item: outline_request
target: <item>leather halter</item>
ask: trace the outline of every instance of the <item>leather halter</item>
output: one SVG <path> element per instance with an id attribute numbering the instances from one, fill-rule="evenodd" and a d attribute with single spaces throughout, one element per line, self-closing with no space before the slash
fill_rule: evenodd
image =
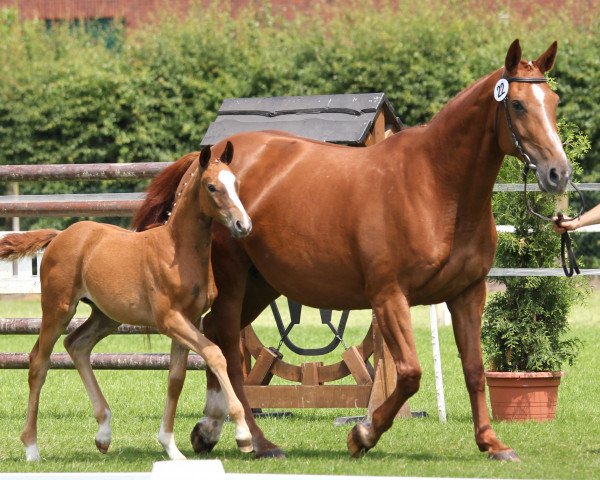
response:
<path id="1" fill-rule="evenodd" d="M 504 106 L 505 115 L 507 120 L 507 125 L 514 144 L 525 165 L 523 170 L 524 190 L 524 197 L 527 209 L 529 213 L 545 221 L 556 223 L 560 228 L 560 223 L 564 218 L 562 212 L 558 212 L 556 220 L 536 212 L 532 207 L 527 196 L 527 175 L 530 170 L 537 171 L 537 165 L 533 163 L 522 144 L 520 139 L 512 124 L 508 102 L 508 93 L 501 101 Z M 579 274 L 580 272 L 572 247 L 570 236 L 566 230 L 561 236 L 561 264 L 564 272 L 567 277 L 571 277 L 575 273 Z M 504 73 L 502 77 L 509 83 L 528 83 L 532 84 L 547 83 L 547 78 L 543 77 L 506 77 Z M 582 214 L 585 208 L 585 202 L 583 194 L 577 186 L 572 182 L 569 183 L 579 195 L 581 200 L 581 208 L 577 216 L 578 217 Z M 499 110 L 499 101 L 495 116 L 494 129 L 496 132 Z"/>

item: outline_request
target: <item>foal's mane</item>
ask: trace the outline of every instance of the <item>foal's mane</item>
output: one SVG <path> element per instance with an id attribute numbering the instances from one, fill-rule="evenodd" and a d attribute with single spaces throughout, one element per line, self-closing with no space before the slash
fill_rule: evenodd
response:
<path id="1" fill-rule="evenodd" d="M 146 197 L 142 205 L 136 213 L 132 221 L 132 228 L 136 231 L 143 231 L 157 226 L 164 223 L 167 219 L 167 213 L 172 206 L 177 188 L 181 180 L 194 160 L 198 158 L 199 152 L 192 152 L 179 159 L 160 173 L 151 183 L 148 187 Z"/>

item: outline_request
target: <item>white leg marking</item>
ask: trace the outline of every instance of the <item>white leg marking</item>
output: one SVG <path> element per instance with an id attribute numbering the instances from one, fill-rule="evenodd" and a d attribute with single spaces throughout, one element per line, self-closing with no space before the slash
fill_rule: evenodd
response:
<path id="1" fill-rule="evenodd" d="M 105 421 L 99 425 L 98 431 L 96 436 L 96 440 L 100 445 L 105 446 L 110 445 L 112 432 L 111 431 L 110 420 L 111 422 L 111 413 L 107 408 L 105 411 L 106 417 Z"/>
<path id="2" fill-rule="evenodd" d="M 223 170 L 218 173 L 218 178 L 224 186 L 230 198 L 236 207 L 239 209 L 243 216 L 243 227 L 248 228 L 251 223 L 250 219 L 237 193 L 235 188 L 235 184 L 236 178 L 232 172 L 227 170 Z"/>
<path id="3" fill-rule="evenodd" d="M 36 443 L 33 444 L 26 447 L 25 446 L 25 450 L 26 460 L 29 462 L 36 461 L 40 461 L 41 459 L 38 448 Z"/>
<path id="4" fill-rule="evenodd" d="M 227 410 L 226 400 L 223 391 L 208 390 L 207 393 L 206 405 L 204 411 L 205 416 L 199 422 L 200 431 L 204 440 L 208 443 L 217 443 L 220 437 Z"/>
<path id="5" fill-rule="evenodd" d="M 162 422 L 158 436 L 158 440 L 165 450 L 170 460 L 186 460 L 186 457 L 180 452 L 175 443 L 174 436 L 172 432 L 167 434 L 164 430 Z"/>

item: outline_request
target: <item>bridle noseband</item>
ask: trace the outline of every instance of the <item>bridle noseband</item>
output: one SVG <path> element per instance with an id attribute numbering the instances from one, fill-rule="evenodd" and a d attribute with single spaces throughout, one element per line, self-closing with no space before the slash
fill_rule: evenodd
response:
<path id="1" fill-rule="evenodd" d="M 494 127 L 495 131 L 497 126 L 500 102 L 503 104 L 508 128 L 512 138 L 513 143 L 524 163 L 523 177 L 524 183 L 524 195 L 527 211 L 531 214 L 545 221 L 556 223 L 560 228 L 560 223 L 564 218 L 562 212 L 558 212 L 556 220 L 536 212 L 532 207 L 527 196 L 527 176 L 530 170 L 537 171 L 537 165 L 533 163 L 526 151 L 518 135 L 513 126 L 508 103 L 508 92 L 510 83 L 528 83 L 532 84 L 547 83 L 547 77 L 506 77 L 505 73 L 496 85 L 494 95 L 498 105 L 496 111 Z M 580 272 L 571 244 L 571 238 L 566 230 L 561 236 L 561 262 L 564 273 L 567 277 L 571 277 L 575 273 L 579 274 Z M 581 208 L 577 216 L 578 217 L 582 214 L 585 208 L 585 202 L 583 194 L 577 186 L 572 182 L 569 183 L 579 195 L 581 200 Z"/>

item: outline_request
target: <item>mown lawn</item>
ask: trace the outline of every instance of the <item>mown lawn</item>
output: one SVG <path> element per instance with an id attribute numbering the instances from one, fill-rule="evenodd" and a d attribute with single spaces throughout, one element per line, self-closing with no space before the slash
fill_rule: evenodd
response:
<path id="1" fill-rule="evenodd" d="M 423 419 L 397 420 L 391 430 L 384 435 L 375 449 L 359 461 L 349 458 L 345 445 L 350 426 L 334 427 L 332 423 L 337 416 L 363 414 L 362 410 L 294 410 L 291 418 L 258 420 L 267 436 L 283 448 L 288 456 L 285 460 L 255 460 L 238 452 L 233 439 L 233 425 L 226 424 L 223 438 L 209 457 L 222 459 L 227 472 L 285 473 L 512 478 L 598 478 L 600 474 L 600 391 L 598 346 L 600 342 L 600 293 L 594 293 L 586 305 L 577 306 L 572 316 L 573 332 L 585 342 L 576 366 L 568 367 L 560 391 L 557 418 L 545 424 L 493 422 L 499 437 L 513 447 L 524 461 L 520 464 L 507 464 L 489 461 L 477 450 L 473 438 L 469 404 L 450 327 L 442 327 L 440 332 L 448 421 L 445 425 L 438 422 L 437 415 L 427 307 L 413 308 L 415 334 L 423 370 L 422 389 L 409 401 L 412 411 L 425 411 L 430 415 Z M 99 454 L 94 445 L 96 426 L 84 388 L 75 371 L 50 371 L 42 393 L 39 424 L 39 445 L 43 461 L 37 464 L 26 464 L 18 436 L 23 425 L 27 396 L 27 371 L 1 370 L 0 375 L 0 472 L 57 471 L 149 471 L 154 461 L 167 459 L 155 438 L 160 422 L 165 394 L 166 372 L 96 372 L 113 412 L 113 442 L 107 455 Z M 176 426 L 176 440 L 183 453 L 194 459 L 189 440 L 190 430 L 201 415 L 204 397 L 204 373 L 189 373 L 180 404 Z M 168 351 L 168 340 L 153 335 L 150 341 L 144 336 L 114 336 L 98 344 L 96 352 Z M 293 333 L 294 341 L 305 346 L 318 346 L 329 341 L 328 329 L 320 324 L 313 314 L 306 317 L 300 331 Z M 36 300 L 13 301 L 3 298 L 0 302 L 0 317 L 40 315 Z M 369 312 L 352 312 L 345 338 L 352 344 L 364 337 L 370 316 Z M 29 351 L 36 337 L 1 335 L 0 351 Z M 276 345 L 279 339 L 268 315 L 263 315 L 255 326 L 265 345 Z M 337 361 L 341 351 L 335 351 L 325 362 Z M 295 363 L 294 356 L 283 347 L 285 359 Z M 60 341 L 55 351 L 63 351 Z"/>

